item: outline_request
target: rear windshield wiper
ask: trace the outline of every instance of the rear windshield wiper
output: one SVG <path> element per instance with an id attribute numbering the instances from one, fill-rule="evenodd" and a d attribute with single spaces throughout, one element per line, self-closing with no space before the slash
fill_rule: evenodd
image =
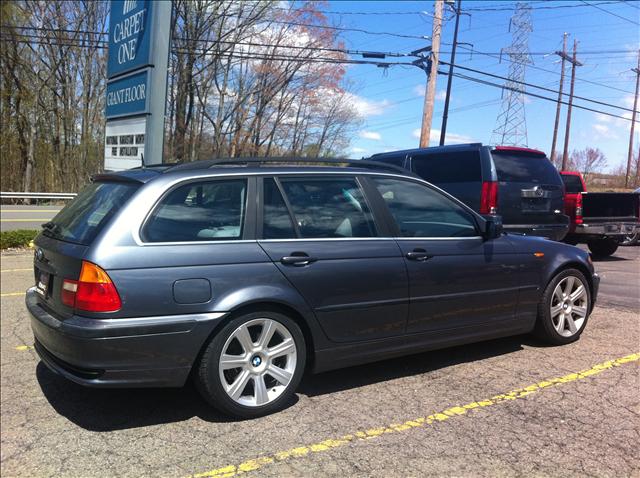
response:
<path id="1" fill-rule="evenodd" d="M 49 233 L 52 237 L 60 234 L 61 229 L 60 225 L 57 224 L 51 221 L 50 221 L 43 224 L 42 223 L 43 233 Z"/>

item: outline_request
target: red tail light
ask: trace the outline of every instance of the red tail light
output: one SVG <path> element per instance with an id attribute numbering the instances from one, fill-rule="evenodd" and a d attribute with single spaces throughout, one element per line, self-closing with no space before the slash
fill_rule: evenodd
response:
<path id="1" fill-rule="evenodd" d="M 111 312 L 119 310 L 121 306 L 121 301 L 115 286 L 106 272 L 98 266 L 89 262 L 83 261 L 79 281 L 65 279 L 62 286 L 61 297 L 63 304 L 76 309 L 91 312 Z"/>
<path id="2" fill-rule="evenodd" d="M 578 224 L 582 224 L 583 222 L 583 210 L 582 195 L 583 194 L 579 193 L 576 195 L 575 212 L 575 223 Z"/>
<path id="3" fill-rule="evenodd" d="M 498 183 L 494 181 L 484 181 L 482 185 L 480 207 L 480 214 L 497 214 L 498 188 Z"/>

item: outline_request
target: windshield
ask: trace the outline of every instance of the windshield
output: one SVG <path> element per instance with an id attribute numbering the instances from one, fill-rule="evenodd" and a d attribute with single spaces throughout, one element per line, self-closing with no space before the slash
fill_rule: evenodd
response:
<path id="1" fill-rule="evenodd" d="M 140 184 L 115 182 L 100 182 L 91 184 L 81 191 L 75 199 L 63 209 L 49 222 L 43 225 L 43 234 L 65 241 L 86 245 L 90 244 L 107 223 L 121 208 L 129 199 L 138 188 Z"/>

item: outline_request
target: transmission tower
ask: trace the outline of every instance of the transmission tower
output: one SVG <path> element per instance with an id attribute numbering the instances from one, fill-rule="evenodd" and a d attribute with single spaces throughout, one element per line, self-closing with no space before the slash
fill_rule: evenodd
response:
<path id="1" fill-rule="evenodd" d="M 503 51 L 509 55 L 510 63 L 508 77 L 503 90 L 503 97 L 501 109 L 496 121 L 496 125 L 491 138 L 492 144 L 496 144 L 516 146 L 528 146 L 525 110 L 525 75 L 526 65 L 531 63 L 528 44 L 529 34 L 532 30 L 531 17 L 531 9 L 528 3 L 518 2 L 514 13 L 511 18 L 509 30 L 512 34 L 512 45 Z"/>

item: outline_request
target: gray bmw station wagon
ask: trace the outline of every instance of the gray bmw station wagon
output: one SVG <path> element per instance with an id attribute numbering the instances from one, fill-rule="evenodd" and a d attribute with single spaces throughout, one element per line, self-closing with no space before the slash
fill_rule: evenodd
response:
<path id="1" fill-rule="evenodd" d="M 599 281 L 587 253 L 575 247 L 539 238 L 502 233 L 499 217 L 481 217 L 455 198 L 404 170 L 383 164 L 353 161 L 297 166 L 281 159 L 276 162 L 265 160 L 206 161 L 100 175 L 48 224 L 35 241 L 35 286 L 27 291 L 26 300 L 38 354 L 50 369 L 76 383 L 97 387 L 180 387 L 192 376 L 205 399 L 224 413 L 252 418 L 279 410 L 289 402 L 305 370 L 319 372 L 434 349 L 534 331 L 553 344 L 566 344 L 579 338 L 595 302 Z"/>

